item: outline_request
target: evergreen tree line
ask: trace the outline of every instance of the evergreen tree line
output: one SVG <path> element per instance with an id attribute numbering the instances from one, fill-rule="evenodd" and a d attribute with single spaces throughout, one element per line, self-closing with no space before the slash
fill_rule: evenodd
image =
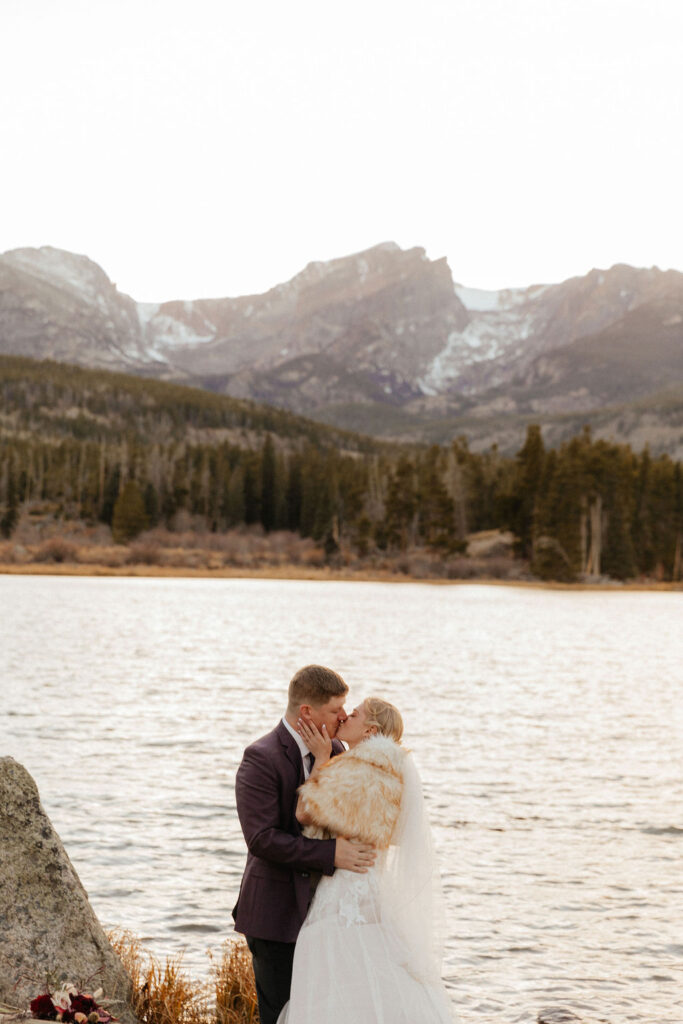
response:
<path id="1" fill-rule="evenodd" d="M 545 450 L 539 426 L 530 426 L 523 449 L 514 457 L 502 456 L 496 449 L 474 454 L 462 438 L 445 447 L 349 453 L 302 438 L 286 445 L 267 433 L 258 448 L 246 448 L 227 442 L 148 441 L 136 435 L 116 442 L 69 437 L 58 441 L 14 434 L 0 439 L 0 533 L 10 537 L 23 504 L 45 503 L 58 514 L 111 525 L 115 541 L 127 541 L 148 527 L 164 524 L 170 528 L 181 509 L 202 519 L 210 530 L 221 532 L 243 524 L 259 524 L 267 531 L 288 529 L 323 542 L 330 553 L 343 540 L 362 554 L 378 549 L 399 552 L 422 546 L 447 555 L 465 550 L 468 533 L 499 527 L 514 531 L 518 552 L 541 578 L 572 581 L 583 575 L 607 575 L 622 580 L 641 575 L 680 580 L 683 527 L 683 490 L 681 466 L 666 456 L 634 453 L 629 447 L 593 440 L 587 431 L 555 450 Z"/>
<path id="2" fill-rule="evenodd" d="M 44 438 L 118 443 L 131 436 L 160 442 L 183 441 L 191 434 L 202 440 L 216 440 L 228 433 L 242 436 L 241 446 L 248 444 L 249 435 L 269 432 L 297 443 L 302 440 L 366 453 L 390 447 L 368 437 L 320 424 L 285 410 L 217 394 L 198 388 L 124 374 L 14 356 L 0 355 L 0 417 L 13 432 L 30 432 Z"/>

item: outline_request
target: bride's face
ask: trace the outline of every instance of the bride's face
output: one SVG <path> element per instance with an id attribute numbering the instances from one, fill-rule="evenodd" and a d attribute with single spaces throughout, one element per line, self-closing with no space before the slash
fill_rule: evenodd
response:
<path id="1" fill-rule="evenodd" d="M 353 747 L 368 737 L 374 731 L 373 727 L 368 727 L 367 722 L 367 713 L 364 701 L 351 712 L 343 723 L 339 727 L 337 734 L 337 738 L 343 740 L 349 747 Z"/>

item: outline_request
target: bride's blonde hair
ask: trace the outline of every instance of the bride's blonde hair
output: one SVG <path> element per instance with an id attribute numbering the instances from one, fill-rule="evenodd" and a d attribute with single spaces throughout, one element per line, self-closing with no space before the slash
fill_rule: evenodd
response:
<path id="1" fill-rule="evenodd" d="M 366 720 L 365 725 L 376 725 L 379 732 L 400 743 L 403 732 L 403 722 L 401 714 L 392 704 L 380 698 L 374 697 L 365 698 Z"/>

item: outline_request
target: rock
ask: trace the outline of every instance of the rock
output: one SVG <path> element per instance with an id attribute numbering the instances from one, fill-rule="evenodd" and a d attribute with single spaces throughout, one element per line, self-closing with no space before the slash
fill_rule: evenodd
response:
<path id="1" fill-rule="evenodd" d="M 509 531 L 504 531 L 493 529 L 470 534 L 467 539 L 467 555 L 471 557 L 483 558 L 511 556 L 514 544 L 514 535 Z"/>
<path id="2" fill-rule="evenodd" d="M 101 986 L 107 1000 L 121 1000 L 111 1010 L 125 1024 L 135 1024 L 136 1019 L 130 1007 L 131 981 L 91 907 L 86 893 L 61 842 L 41 804 L 35 783 L 26 769 L 11 757 L 1 757 L 0 762 L 0 982 L 0 1002 L 27 1009 L 31 999 L 45 991 L 47 973 L 91 991 Z"/>

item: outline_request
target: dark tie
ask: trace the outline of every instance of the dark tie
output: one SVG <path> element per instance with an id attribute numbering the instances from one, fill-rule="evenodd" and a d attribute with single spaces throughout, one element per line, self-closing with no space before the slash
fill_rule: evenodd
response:
<path id="1" fill-rule="evenodd" d="M 309 776 L 312 771 L 315 761 L 315 757 L 310 751 L 306 756 L 306 762 Z"/>

